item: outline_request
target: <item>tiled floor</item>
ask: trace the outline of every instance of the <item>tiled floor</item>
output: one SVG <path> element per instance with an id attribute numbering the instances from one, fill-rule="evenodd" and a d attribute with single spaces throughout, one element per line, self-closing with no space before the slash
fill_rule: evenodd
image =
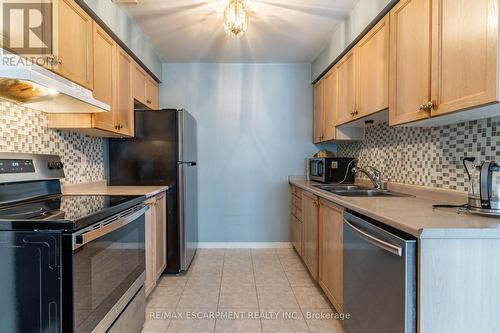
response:
<path id="1" fill-rule="evenodd" d="M 260 332 L 267 333 L 300 333 L 312 332 L 344 333 L 339 321 L 332 319 L 333 311 L 321 290 L 316 287 L 299 258 L 293 249 L 200 249 L 188 273 L 180 277 L 164 277 L 149 298 L 146 313 L 146 322 L 142 333 L 178 332 L 183 333 L 223 332 L 234 333 Z"/>

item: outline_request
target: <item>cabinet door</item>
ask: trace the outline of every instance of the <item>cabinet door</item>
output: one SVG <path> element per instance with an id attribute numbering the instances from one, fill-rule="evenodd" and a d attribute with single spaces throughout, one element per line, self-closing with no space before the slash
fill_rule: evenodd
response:
<path id="1" fill-rule="evenodd" d="M 293 247 L 294 247 L 299 255 L 302 256 L 302 223 L 298 218 L 293 215 L 292 214 L 291 220 L 292 218 L 291 231 L 291 239 Z"/>
<path id="2" fill-rule="evenodd" d="M 117 129 L 125 135 L 133 136 L 134 132 L 134 110 L 132 92 L 132 72 L 133 62 L 129 55 L 119 47 L 117 47 L 117 79 L 116 83 L 117 89 L 116 109 L 117 115 Z"/>
<path id="3" fill-rule="evenodd" d="M 159 88 L 157 83 L 152 78 L 148 77 L 146 85 L 146 106 L 153 110 L 157 110 L 159 109 L 158 90 Z"/>
<path id="4" fill-rule="evenodd" d="M 319 274 L 318 281 L 327 296 L 335 307 L 338 312 L 343 312 L 343 209 L 333 203 L 324 200 L 320 200 L 319 215 Z"/>
<path id="5" fill-rule="evenodd" d="M 319 143 L 323 141 L 323 134 L 322 130 L 323 122 L 323 104 L 324 84 L 324 80 L 320 80 L 314 87 L 313 116 L 313 143 Z"/>
<path id="6" fill-rule="evenodd" d="M 318 275 L 318 204 L 317 197 L 307 192 L 303 192 L 302 202 L 303 204 L 303 255 L 303 259 L 311 274 L 316 282 Z"/>
<path id="7" fill-rule="evenodd" d="M 97 113 L 94 116 L 94 127 L 112 132 L 116 131 L 116 122 L 117 118 L 115 104 L 115 90 L 114 82 L 116 67 L 115 59 L 116 45 L 113 39 L 102 29 L 96 24 L 94 24 L 93 49 L 93 57 L 99 60 L 94 63 L 94 76 L 95 80 L 94 84 L 93 97 L 111 106 L 111 111 L 107 112 Z"/>
<path id="8" fill-rule="evenodd" d="M 402 0 L 390 11 L 390 28 L 391 42 L 390 65 L 390 124 L 395 125 L 428 118 L 430 113 L 426 110 L 420 110 L 420 106 L 430 101 L 430 0 Z"/>
<path id="9" fill-rule="evenodd" d="M 337 96 L 336 119 L 337 125 L 345 123 L 353 120 L 356 112 L 356 86 L 355 49 L 344 56 L 336 65 L 337 75 Z"/>
<path id="10" fill-rule="evenodd" d="M 335 140 L 336 125 L 335 123 L 336 111 L 337 83 L 337 73 L 335 69 L 332 69 L 326 76 L 324 80 L 324 98 L 323 109 L 323 123 L 322 125 L 324 138 L 323 139 L 324 141 Z"/>
<path id="11" fill-rule="evenodd" d="M 166 194 L 161 194 L 155 198 L 155 221 L 156 225 L 155 230 L 155 278 L 158 279 L 161 275 L 166 267 L 167 262 L 166 259 L 166 217 Z"/>
<path id="12" fill-rule="evenodd" d="M 358 88 L 357 86 L 358 99 L 358 108 L 359 113 L 356 118 L 365 116 L 388 108 L 389 97 L 389 17 L 387 14 L 356 46 L 357 58 Z"/>
<path id="13" fill-rule="evenodd" d="M 153 198 L 145 202 L 149 205 L 149 208 L 145 214 L 145 250 L 146 272 L 145 288 L 146 296 L 153 290 L 156 284 L 155 263 L 155 237 L 154 239 L 155 231 L 155 218 L 156 210 L 154 209 L 155 201 Z"/>
<path id="14" fill-rule="evenodd" d="M 147 105 L 146 91 L 147 81 L 147 75 L 138 64 L 134 63 L 133 70 L 133 98 L 138 101 L 144 105 Z"/>
<path id="15" fill-rule="evenodd" d="M 432 2 L 432 101 L 434 105 L 432 116 L 444 114 L 455 111 L 497 101 L 497 75 L 498 13 L 498 0 L 437 0 Z"/>
<path id="16" fill-rule="evenodd" d="M 76 4 L 74 0 L 61 0 L 57 2 L 58 6 L 58 13 L 57 36 L 54 54 L 59 58 L 59 63 L 52 67 L 54 71 L 72 81 L 89 89 L 93 90 L 93 51 L 92 53 L 93 23 L 91 17 L 86 13 Z"/>

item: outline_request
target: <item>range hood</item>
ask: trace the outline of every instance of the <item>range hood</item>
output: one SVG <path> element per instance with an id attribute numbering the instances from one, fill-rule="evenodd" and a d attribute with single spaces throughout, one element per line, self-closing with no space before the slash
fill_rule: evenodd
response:
<path id="1" fill-rule="evenodd" d="M 45 112 L 52 113 L 93 113 L 106 112 L 110 111 L 110 106 L 94 98 L 91 91 L 80 86 L 42 67 L 35 65 L 27 65 L 26 62 L 19 58 L 19 66 L 0 66 L 0 98 L 6 100 L 20 104 L 24 106 Z"/>

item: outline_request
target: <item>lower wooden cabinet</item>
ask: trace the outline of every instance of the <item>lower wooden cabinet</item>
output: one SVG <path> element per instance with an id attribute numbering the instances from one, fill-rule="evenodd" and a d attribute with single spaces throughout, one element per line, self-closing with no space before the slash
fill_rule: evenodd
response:
<path id="1" fill-rule="evenodd" d="M 318 217 L 319 223 L 319 247 L 319 267 L 318 282 L 325 293 L 338 312 L 343 312 L 343 212 L 343 208 L 331 202 L 321 199 L 319 200 L 319 213 Z"/>
<path id="2" fill-rule="evenodd" d="M 303 225 L 302 232 L 303 246 L 302 259 L 316 282 L 318 279 L 318 205 L 319 207 L 318 197 L 308 192 L 304 191 L 302 196 L 303 218 Z"/>
<path id="3" fill-rule="evenodd" d="M 152 198 L 151 198 L 146 201 L 150 208 L 146 213 L 145 222 L 145 235 L 146 275 L 145 288 L 146 296 L 148 296 L 155 287 L 158 279 L 164 270 L 167 264 L 166 255 L 166 193 L 162 193 Z"/>
<path id="4" fill-rule="evenodd" d="M 303 221 L 302 196 L 302 191 L 295 186 L 292 186 L 292 195 L 291 218 L 291 241 L 293 246 L 296 250 L 299 255 L 302 256 L 303 248 L 302 232 L 303 226 L 302 219 Z"/>

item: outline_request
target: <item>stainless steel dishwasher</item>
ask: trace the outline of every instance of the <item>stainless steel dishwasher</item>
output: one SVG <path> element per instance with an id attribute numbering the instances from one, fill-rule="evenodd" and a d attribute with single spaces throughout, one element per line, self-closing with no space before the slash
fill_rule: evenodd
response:
<path id="1" fill-rule="evenodd" d="M 351 314 L 351 319 L 346 320 L 342 323 L 347 333 L 416 333 L 416 269 L 417 265 L 416 240 L 379 226 L 376 222 L 364 217 L 345 212 L 343 232 L 344 251 L 343 255 L 344 267 L 343 279 L 344 287 L 344 312 Z"/>

